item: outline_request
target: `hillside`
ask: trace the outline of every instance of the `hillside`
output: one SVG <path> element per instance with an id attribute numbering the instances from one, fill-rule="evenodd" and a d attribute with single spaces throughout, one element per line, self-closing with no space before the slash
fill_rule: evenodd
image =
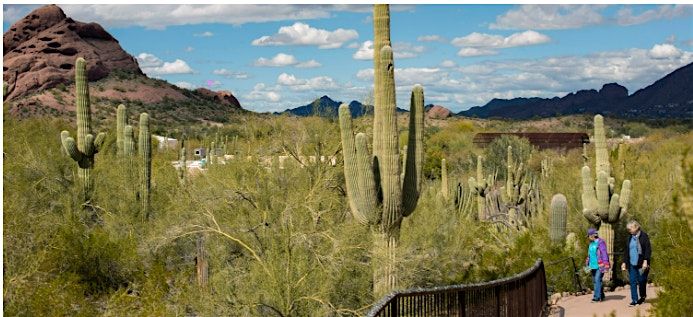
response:
<path id="1" fill-rule="evenodd" d="M 132 107 L 132 115 L 145 110 L 152 115 L 154 121 L 163 124 L 183 122 L 226 122 L 230 113 L 242 111 L 240 103 L 230 92 L 222 91 L 216 92 L 201 88 L 194 91 L 179 88 L 165 81 L 147 77 L 141 70 L 135 58 L 124 50 L 116 39 L 97 23 L 87 23 L 76 21 L 69 17 L 57 5 L 48 5 L 36 9 L 10 27 L 3 37 L 3 79 L 8 85 L 9 114 L 21 117 L 43 115 L 73 117 L 74 107 L 74 62 L 77 57 L 84 57 L 87 61 L 93 107 L 96 117 L 107 117 L 115 112 L 115 107 L 122 102 Z"/>
<path id="2" fill-rule="evenodd" d="M 273 114 L 288 114 L 302 117 L 315 116 L 331 118 L 337 118 L 339 106 L 343 103 L 340 101 L 336 101 L 325 95 L 303 106 L 289 109 L 282 112 L 276 112 Z M 448 109 L 442 106 L 430 104 L 424 107 L 429 119 L 444 119 L 450 117 L 452 114 Z M 365 105 L 357 100 L 353 100 L 349 103 L 352 119 L 370 114 L 372 110 L 371 106 Z M 398 107 L 396 112 L 403 113 L 409 112 L 406 110 Z"/>
<path id="3" fill-rule="evenodd" d="M 626 88 L 616 83 L 605 84 L 599 91 L 593 89 L 587 90 L 581 90 L 562 97 L 544 98 L 534 98 L 494 99 L 483 106 L 473 107 L 457 114 L 463 116 L 485 118 L 491 118 L 528 119 L 534 117 L 547 117 L 572 114 L 594 114 L 598 113 L 625 118 L 693 118 L 693 92 L 689 87 L 693 79 L 693 64 L 689 64 L 676 70 L 649 86 L 639 90 L 630 96 Z"/>

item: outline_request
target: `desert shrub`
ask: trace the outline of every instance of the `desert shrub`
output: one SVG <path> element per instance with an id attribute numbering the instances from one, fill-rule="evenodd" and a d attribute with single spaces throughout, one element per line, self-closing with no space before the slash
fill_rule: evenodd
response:
<path id="1" fill-rule="evenodd" d="M 484 151 L 484 167 L 488 173 L 497 172 L 497 179 L 505 179 L 507 171 L 507 150 L 508 146 L 512 146 L 512 154 L 514 162 L 526 162 L 529 158 L 530 154 L 532 151 L 532 147 L 528 140 L 526 139 L 510 135 L 503 135 L 488 144 Z"/>

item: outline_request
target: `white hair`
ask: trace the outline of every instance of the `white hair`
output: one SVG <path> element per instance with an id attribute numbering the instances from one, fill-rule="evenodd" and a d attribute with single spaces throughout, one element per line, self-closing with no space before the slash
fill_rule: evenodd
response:
<path id="1" fill-rule="evenodd" d="M 627 223 L 627 227 L 639 229 L 641 227 L 639 223 L 635 220 L 631 220 Z"/>

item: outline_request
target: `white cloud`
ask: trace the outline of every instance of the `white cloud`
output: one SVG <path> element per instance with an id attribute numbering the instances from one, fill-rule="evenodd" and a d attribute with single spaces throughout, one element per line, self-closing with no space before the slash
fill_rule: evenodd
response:
<path id="1" fill-rule="evenodd" d="M 422 42 L 444 42 L 445 40 L 444 38 L 439 35 L 425 35 L 417 37 L 417 41 Z"/>
<path id="2" fill-rule="evenodd" d="M 277 87 L 268 87 L 263 83 L 259 83 L 254 86 L 252 91 L 248 93 L 245 97 L 250 100 L 254 100 L 265 101 L 275 103 L 280 101 L 281 95 L 277 91 Z"/>
<path id="3" fill-rule="evenodd" d="M 496 17 L 496 22 L 490 25 L 490 29 L 533 29 L 537 30 L 578 28 L 590 25 L 601 24 L 605 20 L 601 12 L 607 7 L 603 5 L 540 5 L 526 4 L 512 9 L 501 15 Z"/>
<path id="4" fill-rule="evenodd" d="M 255 23 L 333 18 L 335 12 L 369 12 L 373 9 L 371 5 L 353 4 L 308 5 L 304 4 L 191 4 L 142 4 L 135 5 L 127 4 L 80 4 L 74 5 L 60 4 L 61 8 L 70 16 L 77 20 L 88 22 L 96 21 L 106 28 L 139 26 L 151 29 L 163 29 L 169 26 L 215 23 L 237 25 L 248 23 Z M 9 23 L 14 23 L 39 5 L 9 5 L 3 4 L 4 20 Z M 394 11 L 410 10 L 413 6 L 393 5 L 390 9 Z"/>
<path id="5" fill-rule="evenodd" d="M 300 79 L 296 77 L 292 74 L 283 73 L 278 76 L 277 80 L 277 84 L 284 86 L 289 86 L 291 90 L 298 91 L 304 91 L 308 90 L 315 91 L 321 91 L 334 90 L 340 88 L 337 84 L 331 77 L 325 76 L 321 76 L 308 79 Z"/>
<path id="6" fill-rule="evenodd" d="M 508 48 L 513 47 L 534 45 L 546 43 L 551 40 L 549 36 L 530 30 L 519 33 L 515 33 L 505 37 L 498 35 L 489 34 L 474 32 L 463 37 L 454 38 L 450 43 L 456 46 L 465 47 L 494 48 Z"/>
<path id="7" fill-rule="evenodd" d="M 180 82 L 176 82 L 173 84 L 181 88 L 186 89 L 192 90 L 198 87 L 197 85 L 188 82 L 182 81 L 178 81 Z"/>
<path id="8" fill-rule="evenodd" d="M 457 53 L 458 56 L 465 57 L 470 57 L 487 56 L 494 55 L 498 54 L 498 51 L 489 49 L 482 48 L 468 47 L 462 47 Z"/>
<path id="9" fill-rule="evenodd" d="M 457 65 L 454 61 L 450 60 L 445 60 L 440 63 L 441 68 L 442 67 L 447 68 L 452 68 L 457 66 Z"/>
<path id="10" fill-rule="evenodd" d="M 660 5 L 653 9 L 646 10 L 638 14 L 633 13 L 632 5 L 620 8 L 613 17 L 605 15 L 605 9 L 608 5 L 571 5 L 567 4 L 555 5 L 538 5 L 528 4 L 516 7 L 497 17 L 495 22 L 490 25 L 490 29 L 532 29 L 537 30 L 560 29 L 571 29 L 604 24 L 632 25 L 645 23 L 656 20 L 669 19 L 693 16 L 693 6 L 684 4 L 670 5 Z"/>
<path id="11" fill-rule="evenodd" d="M 263 36 L 252 41 L 252 45 L 257 46 L 299 45 L 308 45 L 317 46 L 322 49 L 332 49 L 341 47 L 344 43 L 358 38 L 358 33 L 352 29 L 344 29 L 340 28 L 333 31 L 329 31 L 324 29 L 318 29 L 301 22 L 297 22 L 292 25 L 280 27 L 277 34 L 269 36 Z"/>
<path id="12" fill-rule="evenodd" d="M 219 69 L 217 69 L 213 70 L 213 74 L 228 78 L 239 79 L 245 79 L 249 78 L 249 76 L 246 72 L 233 71 L 223 68 Z"/>
<path id="13" fill-rule="evenodd" d="M 583 89 L 600 89 L 605 83 L 616 82 L 627 87 L 631 93 L 650 84 L 676 69 L 693 62 L 693 52 L 680 50 L 680 56 L 668 49 L 662 50 L 670 53 L 667 58 L 658 59 L 666 54 L 652 56 L 650 49 L 633 48 L 624 50 L 601 52 L 584 55 L 549 57 L 533 59 L 512 59 L 492 61 L 483 61 L 450 68 L 443 67 L 439 68 L 395 68 L 397 88 L 398 105 L 406 107 L 408 103 L 409 91 L 412 85 L 418 83 L 424 85 L 427 100 L 443 102 L 445 106 L 456 112 L 474 106 L 483 105 L 493 98 L 544 97 L 564 96 L 568 93 Z M 354 74 L 359 81 L 373 82 L 373 69 L 361 69 Z"/>
<path id="14" fill-rule="evenodd" d="M 693 15 L 693 5 L 679 4 L 675 5 L 660 5 L 654 9 L 647 10 L 639 14 L 633 14 L 632 7 L 628 6 L 622 8 L 617 12 L 616 17 L 617 23 L 620 25 L 631 25 L 640 24 L 656 20 L 666 19 L 669 20 L 681 17 L 688 17 Z"/>
<path id="15" fill-rule="evenodd" d="M 196 33 L 193 35 L 196 37 L 210 37 L 214 36 L 214 33 L 209 31 L 204 31 L 206 32 Z"/>
<path id="16" fill-rule="evenodd" d="M 258 58 L 253 65 L 260 67 L 281 67 L 290 66 L 298 64 L 298 60 L 292 55 L 281 53 L 279 53 L 270 59 L 262 57 Z"/>
<path id="17" fill-rule="evenodd" d="M 301 68 L 314 68 L 321 67 L 322 65 L 322 64 L 313 59 L 310 60 L 296 64 L 296 66 L 294 67 Z"/>
<path id="18" fill-rule="evenodd" d="M 649 51 L 649 56 L 655 59 L 664 59 L 677 58 L 681 56 L 682 52 L 678 48 L 671 44 L 655 44 Z"/>
<path id="19" fill-rule="evenodd" d="M 400 58 L 401 59 L 412 58 L 416 57 L 422 53 L 426 50 L 424 46 L 417 46 L 407 42 L 397 42 L 393 44 L 393 48 L 394 58 L 396 59 Z M 352 56 L 354 59 L 361 60 L 371 60 L 373 57 L 373 41 L 369 40 L 363 42 L 359 48 Z"/>
<path id="20" fill-rule="evenodd" d="M 165 62 L 154 55 L 149 53 L 144 52 L 139 54 L 136 58 L 140 67 L 145 74 L 154 76 L 159 75 L 185 74 L 189 74 L 193 73 L 193 69 L 184 61 L 180 59 L 177 59 L 172 62 Z"/>
<path id="21" fill-rule="evenodd" d="M 358 48 L 359 47 L 359 43 L 357 42 L 353 42 L 349 44 L 345 47 L 347 48 L 352 49 Z"/>

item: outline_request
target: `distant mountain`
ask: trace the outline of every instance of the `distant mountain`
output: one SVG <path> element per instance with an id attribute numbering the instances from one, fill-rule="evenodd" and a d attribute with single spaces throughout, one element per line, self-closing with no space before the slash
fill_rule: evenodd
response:
<path id="1" fill-rule="evenodd" d="M 303 117 L 312 116 L 316 116 L 332 118 L 336 118 L 338 115 L 338 109 L 342 102 L 333 100 L 329 96 L 325 95 L 317 99 L 306 105 L 286 110 L 282 112 L 275 112 L 275 114 L 284 114 L 284 113 Z M 372 112 L 372 108 L 358 101 L 354 100 L 348 104 L 353 118 L 364 116 Z M 406 110 L 397 108 L 397 112 L 407 112 Z"/>
<path id="2" fill-rule="evenodd" d="M 644 88 L 629 96 L 626 88 L 616 83 L 605 84 L 600 90 L 581 90 L 575 93 L 571 93 L 563 97 L 545 98 L 537 98 L 493 99 L 485 105 L 461 112 L 457 114 L 470 117 L 493 118 L 527 119 L 535 117 L 548 117 L 562 115 L 587 113 L 592 114 L 598 113 L 621 117 L 676 118 L 688 118 L 693 117 L 693 90 L 689 88 L 693 80 L 693 63 L 676 70 L 648 87 Z"/>

